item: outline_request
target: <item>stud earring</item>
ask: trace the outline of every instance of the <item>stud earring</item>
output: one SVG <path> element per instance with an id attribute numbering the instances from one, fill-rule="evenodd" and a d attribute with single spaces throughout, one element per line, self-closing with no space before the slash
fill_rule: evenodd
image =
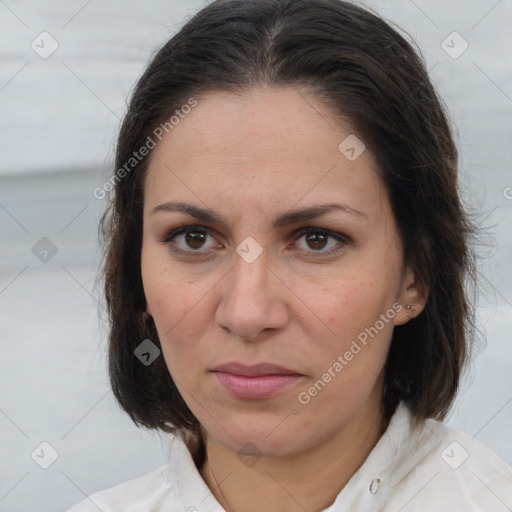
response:
<path id="1" fill-rule="evenodd" d="M 406 315 L 409 319 L 410 318 L 412 313 L 415 311 L 415 307 L 412 305 L 408 305 L 407 304 L 406 309 L 407 310 Z"/>

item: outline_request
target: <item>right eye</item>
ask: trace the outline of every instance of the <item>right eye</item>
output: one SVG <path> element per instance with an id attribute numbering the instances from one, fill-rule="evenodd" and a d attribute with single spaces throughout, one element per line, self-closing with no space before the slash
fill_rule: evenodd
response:
<path id="1" fill-rule="evenodd" d="M 167 243 L 172 251 L 181 254 L 187 254 L 191 256 L 197 256 L 204 255 L 211 252 L 215 245 L 213 242 L 204 250 L 205 243 L 210 235 L 209 230 L 202 226 L 184 226 L 170 231 L 162 242 Z"/>

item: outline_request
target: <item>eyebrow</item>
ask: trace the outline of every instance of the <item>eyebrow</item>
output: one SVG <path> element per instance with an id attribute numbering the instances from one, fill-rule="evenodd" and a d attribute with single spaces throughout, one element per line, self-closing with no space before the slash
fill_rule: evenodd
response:
<path id="1" fill-rule="evenodd" d="M 367 220 L 367 215 L 363 212 L 350 207 L 348 205 L 335 203 L 316 205 L 306 208 L 293 210 L 279 215 L 274 218 L 272 222 L 273 226 L 279 228 L 301 222 L 309 221 L 333 211 L 341 211 Z M 208 208 L 203 208 L 183 202 L 166 202 L 154 207 L 151 212 L 151 215 L 164 211 L 167 212 L 178 212 L 186 214 L 203 222 L 210 223 L 216 223 L 226 228 L 228 223 L 213 210 Z"/>

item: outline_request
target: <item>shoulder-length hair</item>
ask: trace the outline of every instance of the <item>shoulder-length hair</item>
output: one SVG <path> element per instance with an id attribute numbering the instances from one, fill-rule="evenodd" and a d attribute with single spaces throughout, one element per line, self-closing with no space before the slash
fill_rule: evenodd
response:
<path id="1" fill-rule="evenodd" d="M 377 161 L 379 176 L 387 189 L 404 247 L 404 263 L 414 271 L 418 286 L 429 293 L 423 313 L 402 326 L 395 327 L 385 370 L 384 409 L 389 418 L 400 399 L 407 404 L 418 422 L 429 417 L 443 420 L 454 400 L 474 329 L 474 310 L 466 284 L 475 281 L 474 255 L 470 240 L 475 230 L 462 206 L 457 183 L 457 152 L 444 108 L 428 76 L 421 53 L 383 19 L 346 1 L 332 0 L 216 0 L 197 13 L 153 57 L 134 89 L 118 138 L 115 163 L 114 192 L 100 223 L 105 252 L 102 275 L 109 319 L 109 373 L 114 396 L 137 425 L 183 435 L 197 463 L 204 457 L 199 424 L 178 392 L 162 356 L 146 367 L 133 353 L 145 338 L 160 346 L 154 322 L 145 312 L 146 305 L 141 276 L 142 221 L 144 182 L 150 154 L 142 158 L 138 152 L 161 124 L 165 124 L 180 108 L 207 91 L 220 90 L 241 93 L 263 85 L 305 87 L 342 119 L 347 120 Z"/>

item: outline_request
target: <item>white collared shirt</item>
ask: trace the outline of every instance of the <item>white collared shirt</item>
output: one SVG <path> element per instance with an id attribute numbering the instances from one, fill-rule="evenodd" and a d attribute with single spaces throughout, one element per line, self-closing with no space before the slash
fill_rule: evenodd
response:
<path id="1" fill-rule="evenodd" d="M 469 436 L 432 419 L 427 420 L 417 428 L 413 428 L 413 416 L 402 402 L 392 417 L 387 429 L 366 460 L 341 491 L 334 502 L 321 512 L 512 512 L 512 468 L 487 447 Z M 194 464 L 188 449 L 179 437 L 173 437 L 171 443 L 170 462 L 147 474 L 90 496 L 67 512 L 187 512 L 225 512 L 213 496 Z"/>

